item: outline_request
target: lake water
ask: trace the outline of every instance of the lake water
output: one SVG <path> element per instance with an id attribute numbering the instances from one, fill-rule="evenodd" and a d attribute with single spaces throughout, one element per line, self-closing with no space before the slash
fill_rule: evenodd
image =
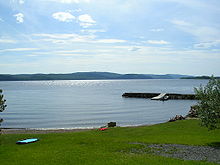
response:
<path id="1" fill-rule="evenodd" d="M 177 114 L 182 115 L 186 115 L 190 108 L 190 106 L 196 103 L 196 101 L 188 100 L 169 100 L 164 102 L 160 101 L 153 101 L 149 99 L 123 98 L 122 94 L 126 92 L 156 92 L 160 93 L 164 92 L 171 93 L 193 93 L 193 88 L 197 87 L 201 84 L 206 84 L 207 80 L 157 80 L 152 80 L 74 80 L 52 81 L 20 81 L 12 82 L 4 81 L 0 82 L 0 89 L 3 89 L 4 93 L 4 97 L 7 101 L 7 107 L 5 111 L 0 113 L 1 117 L 5 120 L 0 127 L 15 128 L 88 128 L 99 127 L 105 125 L 111 121 L 115 121 L 120 126 L 129 126 L 160 123 L 166 121 Z"/>

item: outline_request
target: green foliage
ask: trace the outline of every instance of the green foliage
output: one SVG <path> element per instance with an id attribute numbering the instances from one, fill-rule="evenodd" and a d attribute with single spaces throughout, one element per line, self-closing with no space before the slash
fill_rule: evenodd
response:
<path id="1" fill-rule="evenodd" d="M 4 111 L 6 106 L 5 104 L 6 100 L 3 99 L 4 96 L 2 94 L 2 89 L 0 89 L 0 112 Z M 1 123 L 1 122 L 4 120 L 0 118 L 0 125 Z"/>
<path id="2" fill-rule="evenodd" d="M 207 85 L 203 87 L 203 86 L 198 87 L 200 88 L 195 88 L 196 97 L 199 101 L 198 106 L 198 115 L 202 122 L 202 125 L 210 129 L 215 129 L 220 128 L 220 79 L 215 79 L 213 76 L 209 81 Z"/>
<path id="3" fill-rule="evenodd" d="M 3 97 L 4 97 L 2 94 L 2 89 L 0 89 L 0 112 L 4 111 L 6 106 L 5 104 L 6 100 L 5 101 Z"/>

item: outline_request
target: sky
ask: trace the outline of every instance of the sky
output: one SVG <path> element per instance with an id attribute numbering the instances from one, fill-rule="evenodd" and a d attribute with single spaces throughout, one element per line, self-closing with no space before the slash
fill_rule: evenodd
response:
<path id="1" fill-rule="evenodd" d="M 0 0 L 0 74 L 41 73 L 68 73 L 90 71 L 103 71 L 121 73 L 162 74 L 212 75 L 220 76 L 220 0 L 112 0 Z"/>

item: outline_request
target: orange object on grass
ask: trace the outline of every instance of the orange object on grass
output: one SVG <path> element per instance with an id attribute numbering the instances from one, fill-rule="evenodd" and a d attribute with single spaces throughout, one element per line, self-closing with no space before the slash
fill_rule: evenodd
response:
<path id="1" fill-rule="evenodd" d="M 108 129 L 109 128 L 101 128 L 98 130 L 103 131 L 104 131 Z"/>

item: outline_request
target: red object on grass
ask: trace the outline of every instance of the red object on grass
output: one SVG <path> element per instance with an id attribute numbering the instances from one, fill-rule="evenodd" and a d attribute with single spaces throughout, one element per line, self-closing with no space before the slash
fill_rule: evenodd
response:
<path id="1" fill-rule="evenodd" d="M 109 128 L 101 128 L 98 130 L 103 131 L 104 131 L 108 129 Z"/>

